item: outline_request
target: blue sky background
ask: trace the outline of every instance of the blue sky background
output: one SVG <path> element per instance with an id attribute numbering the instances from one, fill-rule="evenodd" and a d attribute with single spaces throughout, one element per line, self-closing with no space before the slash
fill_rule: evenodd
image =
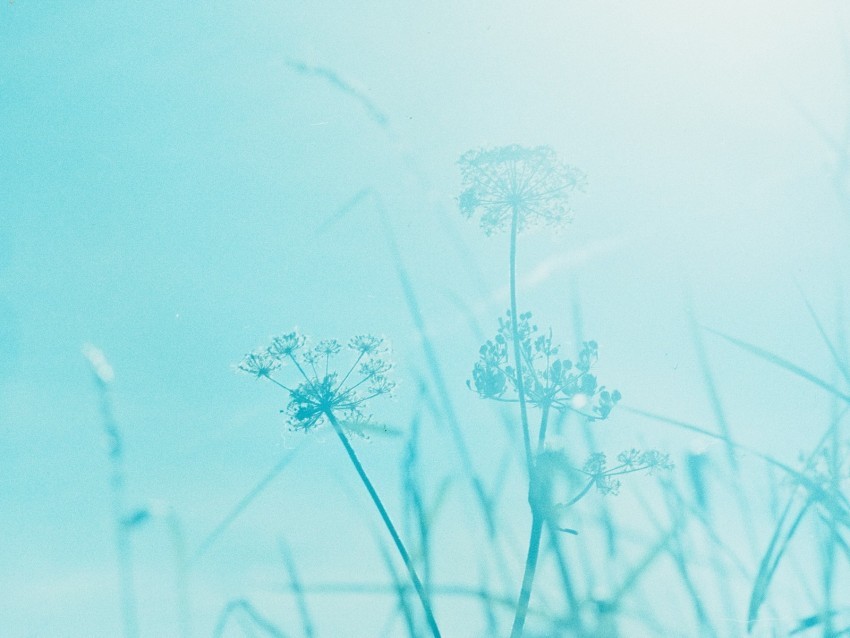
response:
<path id="1" fill-rule="evenodd" d="M 288 432 L 279 411 L 285 398 L 232 370 L 244 353 L 294 325 L 319 338 L 374 331 L 393 341 L 400 387 L 397 399 L 375 406 L 376 417 L 405 428 L 416 408 L 416 381 L 426 367 L 375 209 L 367 200 L 340 217 L 334 214 L 364 188 L 378 193 L 387 210 L 482 475 L 493 476 L 507 442 L 495 417 L 464 385 L 479 345 L 458 298 L 488 334 L 507 305 L 507 239 L 485 236 L 456 211 L 459 154 L 473 147 L 547 144 L 588 175 L 589 191 L 575 200 L 576 220 L 559 233 L 533 232 L 520 239 L 521 301 L 572 348 L 573 303 L 580 299 L 585 334 L 601 342 L 600 377 L 623 392 L 627 405 L 713 426 L 687 318 L 688 298 L 702 324 L 770 349 L 829 380 L 837 376 L 800 292 L 834 333 L 849 266 L 850 207 L 835 188 L 836 155 L 827 137 L 842 145 L 849 122 L 847 18 L 839 2 L 738 1 L 545 2 L 85 3 L 17 1 L 0 5 L 0 592 L 0 636 L 116 636 L 120 627 L 106 456 L 94 383 L 80 347 L 89 342 L 102 348 L 115 370 L 115 412 L 126 437 L 128 484 L 133 503 L 174 507 L 193 549 L 240 497 L 304 436 Z M 200 561 L 192 577 L 194 633 L 209 636 L 220 608 L 232 597 L 247 596 L 282 624 L 293 619 L 275 540 L 284 535 L 309 583 L 385 577 L 371 531 L 376 519 L 331 436 L 318 433 L 290 467 Z M 830 410 L 825 393 L 706 334 L 704 340 L 737 438 L 790 462 L 815 439 Z M 134 539 L 143 636 L 176 635 L 168 529 L 157 519 Z M 472 497 L 460 487 L 452 491 L 438 533 L 443 580 L 477 580 L 479 543 L 463 517 Z M 315 597 L 323 635 L 374 636 L 391 600 Z M 707 444 L 622 412 L 599 427 L 605 449 L 640 444 L 681 452 Z M 403 440 L 375 438 L 357 449 L 396 509 Z M 426 435 L 429 482 L 459 471 L 446 431 L 428 421 Z M 467 635 L 465 607 L 445 602 L 446 635 Z M 298 64 L 331 70 L 344 87 L 320 75 L 300 72 Z M 522 489 L 516 468 L 505 494 Z M 617 507 L 633 508 L 635 495 L 623 494 Z M 516 539 L 526 532 L 519 513 Z"/>

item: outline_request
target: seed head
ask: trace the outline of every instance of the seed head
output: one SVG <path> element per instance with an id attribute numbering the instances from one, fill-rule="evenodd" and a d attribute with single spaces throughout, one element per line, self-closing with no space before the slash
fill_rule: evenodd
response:
<path id="1" fill-rule="evenodd" d="M 312 430 L 325 422 L 331 414 L 342 424 L 350 423 L 357 424 L 361 433 L 370 417 L 363 412 L 366 403 L 375 397 L 391 394 L 396 384 L 386 375 L 393 366 L 387 359 L 377 356 L 387 351 L 383 339 L 366 335 L 354 337 L 349 342 L 352 360 L 343 374 L 337 372 L 336 360 L 343 350 L 341 343 L 334 339 L 322 340 L 312 347 L 307 347 L 307 339 L 294 331 L 274 339 L 265 350 L 248 354 L 238 368 L 258 378 L 265 377 L 289 393 L 289 402 L 284 410 L 293 429 Z M 292 376 L 297 375 L 297 381 L 290 386 L 270 375 L 286 362 L 291 363 Z"/>
<path id="2" fill-rule="evenodd" d="M 499 330 L 493 339 L 486 342 L 479 350 L 479 359 L 474 366 L 471 380 L 466 384 L 484 398 L 514 401 L 518 386 L 518 368 L 522 376 L 523 386 L 528 404 L 540 407 L 547 406 L 561 411 L 572 410 L 592 420 L 606 419 L 621 397 L 619 390 L 610 391 L 598 383 L 597 377 L 590 372 L 598 357 L 598 344 L 594 341 L 583 342 L 575 362 L 560 356 L 560 347 L 554 342 L 551 330 L 541 335 L 529 312 L 521 313 L 516 328 L 519 339 L 521 366 L 509 365 L 514 330 L 510 310 L 505 317 L 499 320 Z"/>
<path id="3" fill-rule="evenodd" d="M 257 351 L 246 355 L 238 366 L 239 370 L 257 378 L 269 377 L 272 372 L 281 366 L 280 360 L 271 355 L 268 351 Z"/>
<path id="4" fill-rule="evenodd" d="M 556 224 L 568 220 L 571 214 L 570 197 L 575 190 L 583 188 L 584 176 L 580 171 L 559 161 L 553 149 L 547 146 L 529 148 L 515 145 L 483 150 L 472 150 L 462 155 L 459 161 L 463 189 L 458 199 L 459 208 L 465 217 L 470 218 L 481 212 L 480 226 L 488 236 L 510 227 L 513 213 L 517 214 L 518 226 L 520 230 L 537 223 Z"/>
<path id="5" fill-rule="evenodd" d="M 267 350 L 270 355 L 278 360 L 285 359 L 301 348 L 302 348 L 305 342 L 305 338 L 296 331 L 295 331 L 276 337 L 272 341 Z"/>

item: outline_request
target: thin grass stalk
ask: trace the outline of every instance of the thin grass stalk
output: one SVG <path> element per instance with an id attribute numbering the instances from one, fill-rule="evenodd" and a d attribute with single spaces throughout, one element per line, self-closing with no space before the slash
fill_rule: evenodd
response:
<path id="1" fill-rule="evenodd" d="M 200 544 L 186 563 L 187 569 L 193 566 L 209 549 L 221 535 L 241 514 L 294 459 L 302 447 L 298 447 L 287 452 L 263 478 L 250 490 L 240 500 Z"/>
<path id="2" fill-rule="evenodd" d="M 699 626 L 700 632 L 716 638 L 717 633 L 703 604 L 699 593 L 687 566 L 683 544 L 683 534 L 685 526 L 677 528 L 666 549 L 673 561 L 690 600 Z M 677 494 L 671 494 L 673 487 L 668 485 L 666 497 L 669 514 L 674 517 L 681 506 L 681 497 Z M 672 503 L 674 495 L 678 499 L 676 506 Z"/>
<path id="3" fill-rule="evenodd" d="M 183 638 L 191 638 L 192 633 L 191 626 L 191 610 L 188 578 L 189 574 L 184 533 L 180 520 L 174 508 L 169 508 L 166 518 L 167 525 L 174 549 L 176 568 L 177 604 L 179 635 Z"/>
<path id="4" fill-rule="evenodd" d="M 408 590 L 404 586 L 387 550 L 385 543 L 378 537 L 376 532 L 376 541 L 383 560 L 392 580 L 392 587 L 396 594 L 398 601 L 398 608 L 402 614 L 409 638 L 416 638 L 419 634 L 414 616 L 407 597 Z M 379 635 L 388 635 L 387 632 L 383 632 Z M 395 618 L 390 618 L 393 623 Z"/>
<path id="5" fill-rule="evenodd" d="M 341 425 L 331 410 L 326 410 L 324 413 L 336 433 L 379 513 L 384 524 L 389 532 L 407 570 L 422 605 L 426 617 L 426 621 L 434 638 L 442 638 L 424 587 L 416 571 L 410 556 L 371 481 L 368 477 L 353 448 L 343 430 Z"/>
<path id="6" fill-rule="evenodd" d="M 435 349 L 427 331 L 425 321 L 409 275 L 404 265 L 393 230 L 381 201 L 375 196 L 377 209 L 403 292 L 408 309 L 420 338 L 428 369 L 441 403 L 441 409 L 446 419 L 453 442 L 459 454 L 463 470 L 469 479 L 485 520 L 489 537 L 493 539 L 496 534 L 496 524 L 491 505 L 481 480 L 474 468 L 469 450 L 461 430 L 459 423 Z"/>
<path id="7" fill-rule="evenodd" d="M 249 601 L 242 599 L 238 599 L 229 601 L 220 615 L 212 634 L 213 638 L 221 638 L 231 617 L 235 616 L 236 612 L 241 611 L 246 618 L 255 626 L 261 630 L 267 635 L 273 638 L 286 638 L 286 635 L 279 628 L 257 611 Z"/>
<path id="8" fill-rule="evenodd" d="M 406 496 L 408 519 L 412 518 L 419 538 L 419 554 L 421 558 L 423 584 L 428 598 L 430 599 L 431 567 L 431 540 L 429 515 L 426 508 L 418 475 L 420 419 L 418 415 L 412 421 L 411 430 L 402 464 L 402 472 L 404 477 L 403 486 Z"/>
<path id="9" fill-rule="evenodd" d="M 731 430 L 715 381 L 698 322 L 690 298 L 687 302 L 687 312 L 691 334 L 702 374 L 703 381 L 716 422 L 723 436 L 730 440 L 732 439 Z M 733 447 L 726 441 L 724 446 L 728 463 L 732 471 L 731 476 L 727 476 L 732 482 L 733 492 L 738 508 L 742 515 L 747 538 L 751 551 L 757 552 L 758 542 L 755 535 L 755 527 L 753 513 L 746 496 L 745 490 L 737 487 L 746 483 L 741 480 L 740 467 Z"/>
<path id="10" fill-rule="evenodd" d="M 125 638 L 138 638 L 139 633 L 130 536 L 131 530 L 125 521 L 125 494 L 126 488 L 124 470 L 123 437 L 114 416 L 107 382 L 96 373 L 94 377 L 99 392 L 103 425 L 109 444 L 109 458 L 111 465 L 111 483 L 113 515 L 115 522 L 115 535 L 120 586 L 123 629 Z"/>
<path id="11" fill-rule="evenodd" d="M 488 535 L 491 541 L 491 547 L 493 558 L 502 585 L 506 590 L 514 587 L 514 577 L 511 572 L 506 559 L 506 555 L 516 555 L 518 546 L 515 539 L 507 528 L 502 528 L 498 530 L 495 526 L 497 512 L 496 507 L 497 501 L 489 495 L 503 492 L 503 483 L 507 476 L 507 469 L 510 459 L 506 458 L 497 474 L 494 485 L 489 489 L 479 482 L 480 490 L 476 487 L 477 502 L 484 512 L 485 519 L 490 518 L 494 524 L 491 537 L 489 528 Z M 431 392 L 427 391 L 427 386 L 423 394 L 426 406 L 432 418 L 438 422 L 444 417 Z"/>
<path id="12" fill-rule="evenodd" d="M 579 613 L 579 602 L 575 592 L 575 586 L 569 572 L 567 559 L 561 546 L 559 533 L 555 526 L 551 521 L 547 521 L 546 525 L 548 536 L 553 554 L 554 554 L 556 567 L 561 581 L 565 597 L 569 610 L 569 616 L 575 623 L 579 629 L 578 633 L 581 634 L 581 619 Z"/>
<path id="13" fill-rule="evenodd" d="M 283 539 L 279 537 L 278 544 L 281 556 L 286 570 L 288 574 L 293 593 L 301 620 L 303 635 L 307 638 L 315 638 L 316 634 L 304 591 L 292 553 L 289 547 Z"/>

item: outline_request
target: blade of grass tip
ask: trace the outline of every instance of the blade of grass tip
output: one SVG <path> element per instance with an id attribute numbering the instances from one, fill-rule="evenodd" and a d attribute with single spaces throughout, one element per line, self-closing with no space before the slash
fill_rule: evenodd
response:
<path id="1" fill-rule="evenodd" d="M 316 77 L 324 80 L 341 92 L 359 103 L 374 122 L 392 134 L 392 130 L 389 125 L 389 117 L 364 93 L 345 80 L 334 70 L 328 67 L 309 65 L 302 60 L 287 59 L 284 64 L 296 73 L 307 76 Z"/>
<path id="2" fill-rule="evenodd" d="M 784 524 L 793 507 L 793 494 L 777 525 L 767 549 L 760 563 L 759 569 L 755 579 L 748 607 L 748 621 L 747 632 L 751 633 L 757 621 L 759 611 L 767 596 L 767 591 L 784 553 L 799 524 L 812 504 L 814 499 L 811 495 L 803 504 L 780 544 Z"/>
<path id="3" fill-rule="evenodd" d="M 841 356 L 839 352 L 827 334 L 825 329 L 814 309 L 802 290 L 798 284 L 798 291 L 821 337 L 829 351 L 838 370 L 846 382 L 850 383 L 850 371 L 845 360 Z"/>
<path id="4" fill-rule="evenodd" d="M 426 174 L 416 156 L 410 152 L 409 147 L 401 142 L 400 136 L 391 124 L 388 114 L 379 107 L 367 94 L 350 83 L 334 70 L 329 67 L 310 65 L 301 60 L 289 59 L 284 62 L 290 69 L 303 76 L 319 78 L 327 82 L 332 87 L 361 105 L 368 117 L 374 121 L 384 133 L 398 155 L 404 168 L 414 177 L 426 194 L 431 190 Z"/>
<path id="5" fill-rule="evenodd" d="M 278 544 L 283 563 L 288 575 L 302 624 L 302 629 L 303 633 L 306 638 L 315 638 L 316 635 L 312 618 L 307 603 L 306 597 L 291 550 L 283 537 L 278 537 Z"/>
<path id="6" fill-rule="evenodd" d="M 260 614 L 253 606 L 250 602 L 244 599 L 230 600 L 225 606 L 213 631 L 213 638 L 221 638 L 231 617 L 235 617 L 237 612 L 241 612 L 248 619 L 259 629 L 272 638 L 286 638 L 286 635 L 271 622 Z"/>
<path id="7" fill-rule="evenodd" d="M 817 386 L 845 402 L 850 403 L 850 396 L 842 392 L 829 383 L 791 362 L 773 353 L 754 345 L 730 336 L 710 328 L 704 327 L 704 329 L 718 336 L 732 344 L 760 358 L 786 370 L 799 377 L 804 379 Z"/>
<path id="8" fill-rule="evenodd" d="M 299 446 L 287 452 L 275 465 L 231 510 L 213 530 L 201 543 L 186 563 L 188 568 L 195 564 L 206 552 L 221 535 L 294 459 L 307 442 L 306 438 Z"/>
<path id="9" fill-rule="evenodd" d="M 124 638 L 137 638 L 139 634 L 137 602 L 134 584 L 134 574 L 131 542 L 132 524 L 127 524 L 124 444 L 123 435 L 114 414 L 110 390 L 111 384 L 114 379 L 114 372 L 103 352 L 98 348 L 90 344 L 85 344 L 82 349 L 83 354 L 89 362 L 99 395 L 102 424 L 108 443 L 108 453 L 111 470 L 110 481 L 116 545 Z"/>

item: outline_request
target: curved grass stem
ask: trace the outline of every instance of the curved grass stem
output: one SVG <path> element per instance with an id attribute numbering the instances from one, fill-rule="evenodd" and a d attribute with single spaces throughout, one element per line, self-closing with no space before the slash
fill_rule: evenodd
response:
<path id="1" fill-rule="evenodd" d="M 416 571 L 411 558 L 373 485 L 367 475 L 339 422 L 330 410 L 326 410 L 325 414 L 335 431 L 378 511 L 406 567 L 411 580 L 421 602 L 426 617 L 426 621 L 434 638 L 442 638 L 433 613 L 429 600 L 423 585 Z"/>

